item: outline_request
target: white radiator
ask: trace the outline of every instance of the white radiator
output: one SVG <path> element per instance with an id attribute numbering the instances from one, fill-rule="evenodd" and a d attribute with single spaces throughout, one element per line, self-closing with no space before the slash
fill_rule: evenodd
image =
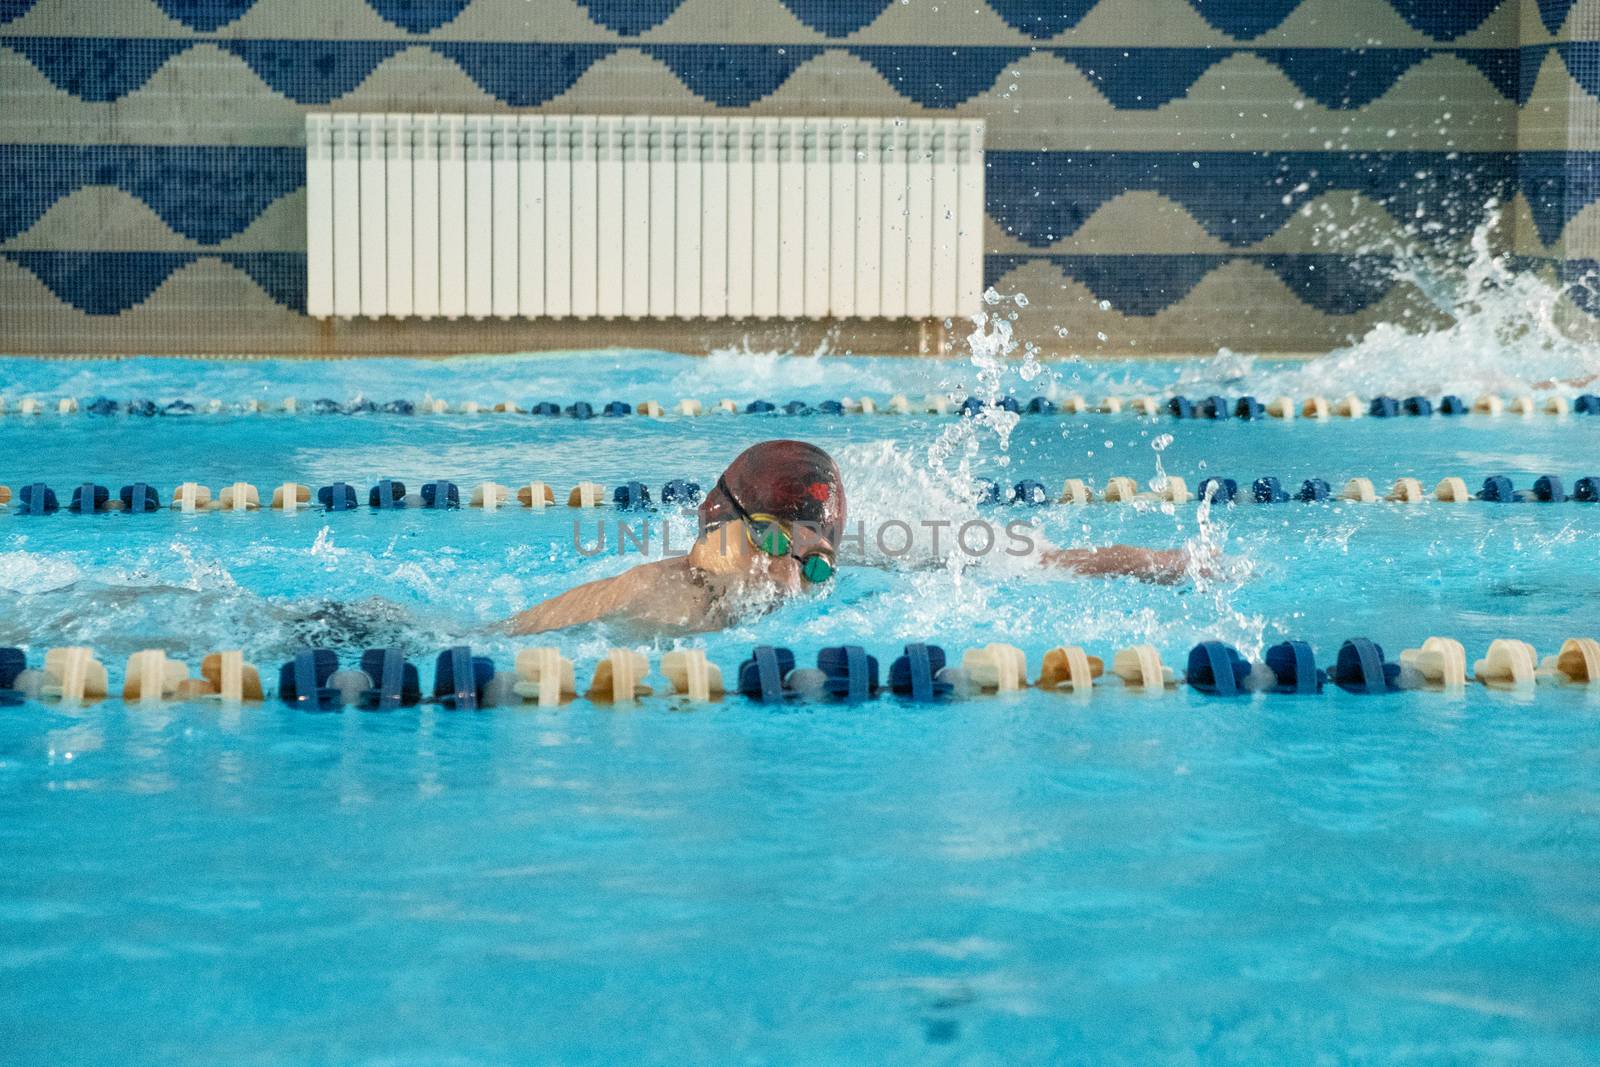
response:
<path id="1" fill-rule="evenodd" d="M 970 120 L 705 118 L 576 116 L 309 114 L 307 122 L 307 304 L 311 317 L 913 318 L 971 316 L 981 306 L 984 215 L 983 122 Z"/>

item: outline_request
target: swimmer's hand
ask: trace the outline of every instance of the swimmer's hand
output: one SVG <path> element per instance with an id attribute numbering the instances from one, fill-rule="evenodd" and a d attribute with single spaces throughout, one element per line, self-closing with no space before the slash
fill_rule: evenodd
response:
<path id="1" fill-rule="evenodd" d="M 1124 545 L 1112 545 L 1094 549 L 1052 549 L 1041 554 L 1040 559 L 1045 565 L 1060 567 L 1086 576 L 1126 576 L 1157 584 L 1177 584 L 1192 576 L 1213 577 L 1217 570 L 1217 557 L 1214 550 L 1207 558 L 1196 559 L 1187 549 L 1156 550 Z"/>

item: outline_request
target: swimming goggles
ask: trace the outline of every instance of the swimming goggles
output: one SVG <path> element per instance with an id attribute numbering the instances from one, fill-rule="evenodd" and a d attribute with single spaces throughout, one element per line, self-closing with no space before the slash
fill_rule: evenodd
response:
<path id="1" fill-rule="evenodd" d="M 747 539 L 753 548 L 770 557 L 779 559 L 792 557 L 794 539 L 789 527 L 783 520 L 769 514 L 748 512 L 731 492 L 723 478 L 719 477 L 717 487 L 743 522 Z M 821 584 L 833 577 L 836 568 L 832 558 L 820 551 L 813 551 L 802 557 L 793 557 L 799 561 L 801 577 L 808 583 Z"/>

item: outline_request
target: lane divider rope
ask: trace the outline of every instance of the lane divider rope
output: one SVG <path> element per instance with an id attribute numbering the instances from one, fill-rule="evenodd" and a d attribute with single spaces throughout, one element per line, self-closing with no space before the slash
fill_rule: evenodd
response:
<path id="1" fill-rule="evenodd" d="M 535 480 L 515 488 L 491 481 L 463 489 L 454 482 L 439 480 L 424 483 L 414 493 L 399 479 L 382 479 L 363 493 L 350 483 L 336 482 L 316 489 L 300 483 L 284 482 L 265 495 L 254 485 L 238 480 L 215 491 L 192 481 L 178 484 L 163 506 L 161 491 L 148 481 L 122 485 L 114 495 L 109 488 L 90 481 L 61 492 L 43 483 L 22 484 L 15 490 L 0 484 L 0 508 L 16 515 L 120 513 L 137 514 L 169 510 L 187 513 L 321 510 L 325 512 L 372 510 L 546 509 L 563 500 L 568 508 L 612 508 L 631 511 L 697 506 L 704 494 L 700 483 L 682 478 L 666 482 L 655 497 L 642 481 L 629 481 L 612 487 L 582 480 L 562 498 L 550 484 Z M 1116 504 L 1148 505 L 1206 503 L 1216 506 L 1333 502 L 1418 504 L 1425 503 L 1600 503 L 1600 474 L 1575 478 L 1570 491 L 1560 475 L 1542 475 L 1520 491 L 1507 475 L 1488 476 L 1474 492 L 1462 476 L 1446 476 L 1430 488 L 1416 477 L 1398 477 L 1385 490 L 1366 477 L 1350 478 L 1337 490 L 1325 479 L 1306 479 L 1294 490 L 1269 475 L 1244 485 L 1232 478 L 1209 475 L 1192 492 L 1184 479 L 1171 475 L 1153 480 L 1145 490 L 1130 476 L 1112 476 L 1097 488 L 1084 479 L 1067 478 L 1055 494 L 1042 482 L 1026 478 L 1007 487 L 989 478 L 975 479 L 975 497 L 977 504 L 1021 506 Z"/>
<path id="2" fill-rule="evenodd" d="M 76 398 L 0 400 L 0 415 L 35 417 L 49 414 L 147 418 L 253 414 L 372 415 L 522 415 L 584 419 L 638 416 L 653 418 L 732 414 L 809 416 L 873 414 L 973 416 L 990 409 L 1025 415 L 1131 414 L 1136 416 L 1217 421 L 1308 421 L 1466 416 L 1600 415 L 1600 395 L 1584 394 L 1576 397 L 1519 395 L 1508 399 L 1488 393 L 1468 403 L 1454 394 L 1434 400 L 1426 396 L 1357 398 L 1314 396 L 1298 400 L 1283 395 L 1263 402 L 1254 397 L 1106 397 L 1094 402 L 1079 395 L 1022 399 L 1012 396 L 991 399 L 930 394 L 917 401 L 899 393 L 883 402 L 870 397 L 777 403 L 761 399 L 742 403 L 724 398 L 707 407 L 700 399 L 685 398 L 667 407 L 657 401 L 592 403 L 447 401 L 429 396 L 420 401 L 401 399 L 389 401 L 286 398 L 276 402 L 251 399 L 229 403 L 218 399 L 159 402 L 147 399 L 121 401 L 100 397 L 81 402 Z"/>
<path id="3" fill-rule="evenodd" d="M 1109 663 L 1077 646 L 1059 646 L 1046 652 L 1034 677 L 1022 649 L 998 642 L 965 650 L 956 666 L 937 644 L 908 643 L 885 673 L 861 645 L 820 649 L 814 668 L 800 666 L 792 649 L 758 645 L 725 684 L 723 672 L 698 649 L 675 650 L 661 657 L 662 694 L 692 703 L 718 700 L 731 692 L 765 704 L 826 701 L 861 702 L 889 694 L 921 703 L 1037 689 L 1083 697 L 1111 687 L 1157 696 L 1183 686 L 1214 697 L 1320 694 L 1330 685 L 1350 693 L 1371 695 L 1410 690 L 1462 695 L 1469 685 L 1530 696 L 1539 686 L 1576 686 L 1600 696 L 1600 641 L 1574 636 L 1541 661 L 1530 643 L 1510 638 L 1493 640 L 1483 657 L 1470 662 L 1460 641 L 1434 635 L 1390 662 L 1378 644 L 1364 637 L 1343 641 L 1331 665 L 1319 666 L 1309 643 L 1281 641 L 1254 663 L 1232 646 L 1212 639 L 1192 647 L 1181 672 L 1163 663 L 1155 647 L 1145 644 L 1117 650 Z M 419 669 L 397 648 L 368 649 L 349 667 L 330 649 L 304 649 L 278 668 L 275 688 L 235 649 L 204 656 L 198 675 L 160 649 L 140 650 L 128 658 L 119 695 L 127 703 L 144 705 L 183 701 L 260 702 L 274 695 L 288 705 L 310 711 L 389 711 L 428 702 L 456 711 L 527 704 L 556 708 L 579 696 L 575 666 L 554 647 L 525 648 L 517 652 L 511 671 L 499 671 L 491 659 L 458 645 L 435 656 L 433 687 L 425 691 Z M 86 646 L 46 650 L 42 666 L 30 669 L 23 649 L 0 647 L 0 705 L 58 701 L 76 705 L 112 696 L 109 671 Z M 616 648 L 594 666 L 584 697 L 599 703 L 631 704 L 656 694 L 648 658 L 637 650 Z"/>

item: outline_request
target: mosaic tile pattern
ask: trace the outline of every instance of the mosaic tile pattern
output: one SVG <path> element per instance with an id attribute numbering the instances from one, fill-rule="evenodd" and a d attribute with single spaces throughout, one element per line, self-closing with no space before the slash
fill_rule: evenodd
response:
<path id="1" fill-rule="evenodd" d="M 1478 28 L 1505 0 L 1385 0 L 1407 25 L 1438 41 L 1452 41 Z M 1251 40 L 1280 27 L 1304 0 L 1185 0 L 1208 24 L 1238 40 Z M 1049 40 L 1073 29 L 1097 6 L 1098 0 L 982 0 L 1009 25 L 1037 40 Z M 874 23 L 895 0 L 777 0 L 802 23 L 831 38 L 845 38 Z M 677 12 L 686 0 L 576 0 L 596 23 L 622 36 L 638 36 L 656 28 Z M 454 21 L 474 0 L 364 0 L 379 16 L 410 33 L 425 34 Z M 168 16 L 198 32 L 211 32 L 237 20 L 255 7 L 258 0 L 153 0 Z M 1559 29 L 1576 0 L 1537 0 L 1540 17 L 1553 34 Z M 13 21 L 30 11 L 39 0 L 0 0 L 0 22 Z"/>
<path id="2" fill-rule="evenodd" d="M 1576 0 L 1256 0 L 975 0 L 966 6 L 890 0 L 120 0 L 90 9 L 53 0 L 0 0 L 0 87 L 12 106 L 0 122 L 0 350 L 124 351 L 191 333 L 206 351 L 254 350 L 267 338 L 289 351 L 379 351 L 395 340 L 391 327 L 353 322 L 330 334 L 304 316 L 303 111 L 413 109 L 802 114 L 956 114 L 990 120 L 987 281 L 1026 287 L 1043 339 L 1098 305 L 1141 351 L 1191 347 L 1321 349 L 1415 299 L 1389 268 L 1400 247 L 1458 247 L 1498 204 L 1511 221 L 1499 236 L 1520 264 L 1570 285 L 1573 307 L 1600 313 L 1588 284 L 1600 259 L 1600 187 L 1600 108 L 1600 43 L 1574 31 Z M 529 333 L 464 322 L 426 327 L 431 342 L 468 351 Z M 672 326 L 661 343 L 693 348 L 717 339 Z M 1329 241 L 1337 216 L 1356 237 Z"/>
<path id="3" fill-rule="evenodd" d="M 1401 78 L 1429 57 L 1454 55 L 1478 70 L 1502 97 L 1525 104 L 1546 59 L 1553 53 L 1590 96 L 1600 96 L 1600 55 L 1594 42 L 1572 42 L 1516 48 L 1146 48 L 883 45 L 613 44 L 371 40 L 306 41 L 227 38 L 145 39 L 0 36 L 0 44 L 22 55 L 59 89 L 84 101 L 114 102 L 140 89 L 165 63 L 206 44 L 238 57 L 273 90 L 301 105 L 328 105 L 359 88 L 383 62 L 409 48 L 424 48 L 455 63 L 479 88 L 512 107 L 534 107 L 553 101 L 596 65 L 626 47 L 661 61 L 688 90 L 720 108 L 743 108 L 778 91 L 800 67 L 829 54 L 854 56 L 868 64 L 905 99 L 928 109 L 951 109 L 994 86 L 1007 67 L 1030 55 L 1051 55 L 1074 67 L 1118 110 L 1154 110 L 1187 96 L 1204 74 L 1235 56 L 1253 56 L 1280 70 L 1300 93 L 1331 109 L 1357 110 L 1389 93 Z"/>

